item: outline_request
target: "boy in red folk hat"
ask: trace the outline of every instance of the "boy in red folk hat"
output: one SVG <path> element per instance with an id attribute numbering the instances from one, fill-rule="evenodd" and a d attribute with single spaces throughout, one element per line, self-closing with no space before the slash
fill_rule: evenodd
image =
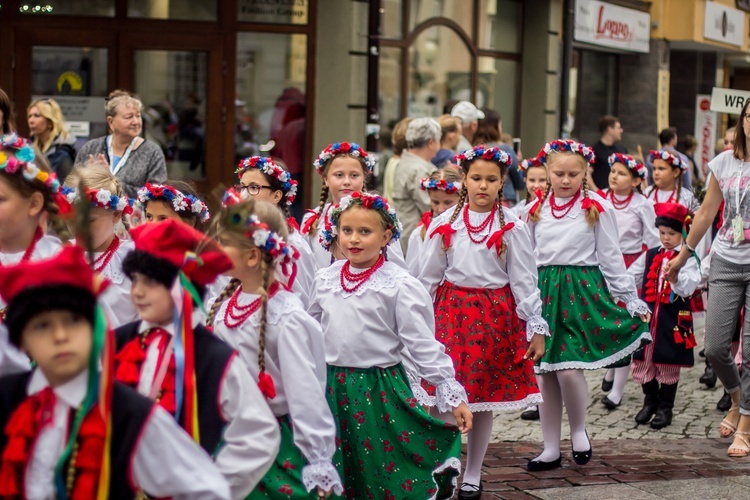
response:
<path id="1" fill-rule="evenodd" d="M 131 295 L 141 320 L 120 327 L 116 331 L 118 353 L 116 359 L 116 379 L 135 388 L 167 410 L 196 442 L 211 455 L 230 485 L 232 498 L 242 498 L 251 492 L 273 463 L 280 445 L 278 425 L 263 396 L 234 350 L 210 332 L 193 313 L 194 306 L 201 308 L 206 285 L 233 266 L 230 260 L 214 241 L 181 221 L 168 220 L 158 223 L 147 223 L 131 230 L 135 248 L 123 260 L 123 271 L 132 280 Z"/>
<path id="2" fill-rule="evenodd" d="M 6 322 L 12 344 L 22 349 L 36 364 L 34 371 L 0 378 L 0 451 L 0 498 L 133 499 L 140 488 L 152 495 L 185 499 L 228 499 L 230 494 L 228 485 L 207 454 L 186 435 L 166 412 L 130 388 L 112 381 L 112 334 L 97 298 L 105 288 L 103 282 L 93 274 L 81 248 L 70 246 L 52 258 L 0 268 L 0 295 L 8 304 Z"/>
<path id="3" fill-rule="evenodd" d="M 660 429 L 671 424 L 674 404 L 681 367 L 692 367 L 694 362 L 693 349 L 696 344 L 693 328 L 693 322 L 690 298 L 701 281 L 698 259 L 691 259 L 680 271 L 675 282 L 668 280 L 663 267 L 680 251 L 685 237 L 688 220 L 688 210 L 684 205 L 677 203 L 656 203 L 654 207 L 656 215 L 655 224 L 659 232 L 661 245 L 650 249 L 636 260 L 628 270 L 634 277 L 643 299 L 653 311 L 650 326 L 653 342 L 634 354 L 631 370 L 634 380 L 643 386 L 644 405 L 634 419 L 640 424 L 650 423 L 652 429 Z"/>

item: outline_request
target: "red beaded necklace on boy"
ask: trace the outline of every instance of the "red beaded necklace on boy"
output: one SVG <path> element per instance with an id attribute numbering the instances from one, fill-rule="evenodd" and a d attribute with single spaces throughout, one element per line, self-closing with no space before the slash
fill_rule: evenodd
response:
<path id="1" fill-rule="evenodd" d="M 102 255 L 96 258 L 93 264 L 95 272 L 100 273 L 104 270 L 109 263 L 115 253 L 120 245 L 120 239 L 115 234 L 114 238 L 108 247 Z"/>
<path id="2" fill-rule="evenodd" d="M 630 194 L 626 198 L 625 200 L 617 200 L 613 191 L 609 191 L 609 197 L 611 200 L 613 207 L 618 210 L 622 210 L 626 208 L 630 203 L 634 195 L 635 191 L 631 190 Z"/>
<path id="3" fill-rule="evenodd" d="M 362 285 L 367 282 L 370 278 L 385 262 L 385 257 L 381 254 L 373 266 L 365 271 L 360 273 L 352 273 L 350 263 L 348 259 L 342 266 L 340 277 L 340 282 L 342 289 L 348 293 L 356 292 Z"/>
<path id="4" fill-rule="evenodd" d="M 580 188 L 573 197 L 567 202 L 561 205 L 557 205 L 555 201 L 555 197 L 554 192 L 551 193 L 549 199 L 550 203 L 550 207 L 552 216 L 556 219 L 561 219 L 565 218 L 572 209 L 579 198 L 581 193 Z M 561 214 L 557 214 L 560 212 L 562 212 Z M 557 211 L 558 213 L 554 213 Z"/>
<path id="5" fill-rule="evenodd" d="M 42 229 L 39 227 L 37 227 L 32 241 L 30 245 L 26 249 L 23 254 L 19 262 L 25 262 L 29 261 L 31 257 L 32 257 L 38 242 L 43 236 Z M 0 266 L 4 266 L 1 260 L 0 262 Z"/>
<path id="6" fill-rule="evenodd" d="M 251 316 L 258 311 L 261 305 L 261 297 L 259 297 L 249 304 L 244 306 L 240 306 L 237 301 L 242 290 L 239 286 L 234 292 L 228 301 L 227 307 L 225 311 L 223 320 L 225 325 L 229 328 L 236 328 L 245 322 Z M 275 282 L 269 287 L 268 294 L 268 301 L 274 296 L 280 288 L 279 282 Z"/>
<path id="7" fill-rule="evenodd" d="M 476 226 L 471 225 L 469 214 L 469 207 L 467 204 L 464 208 L 463 215 L 463 220 L 469 237 L 472 242 L 476 244 L 482 244 L 487 240 L 492 232 L 492 228 L 495 220 L 498 209 L 498 203 L 495 203 L 491 211 L 482 223 Z M 475 239 L 473 235 L 485 231 L 483 230 L 488 229 L 486 234 L 480 239 Z"/>

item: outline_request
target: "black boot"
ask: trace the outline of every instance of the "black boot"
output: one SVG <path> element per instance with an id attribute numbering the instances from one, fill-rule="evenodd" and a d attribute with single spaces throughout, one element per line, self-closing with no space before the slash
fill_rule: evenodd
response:
<path id="1" fill-rule="evenodd" d="M 716 406 L 717 410 L 719 410 L 723 412 L 727 412 L 731 407 L 732 402 L 731 397 L 725 390 L 722 397 L 719 401 Z"/>
<path id="2" fill-rule="evenodd" d="M 699 382 L 705 385 L 709 388 L 715 387 L 717 380 L 717 376 L 714 371 L 709 361 L 706 359 L 705 364 L 706 362 L 706 368 L 705 366 L 704 374 L 700 377 Z"/>
<path id="3" fill-rule="evenodd" d="M 644 404 L 642 408 L 635 417 L 636 422 L 640 424 L 645 424 L 650 421 L 657 409 L 659 398 L 659 383 L 654 379 L 641 386 L 644 394 Z"/>
<path id="4" fill-rule="evenodd" d="M 652 429 L 660 429 L 670 425 L 672 421 L 673 410 L 678 384 L 676 383 L 670 385 L 662 384 L 659 391 L 659 402 L 655 417 L 653 419 L 650 424 Z"/>

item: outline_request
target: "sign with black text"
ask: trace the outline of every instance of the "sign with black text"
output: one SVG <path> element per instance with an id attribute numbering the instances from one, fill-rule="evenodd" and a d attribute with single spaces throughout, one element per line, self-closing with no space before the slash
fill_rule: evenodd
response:
<path id="1" fill-rule="evenodd" d="M 739 115 L 745 103 L 750 97 L 750 92 L 738 90 L 715 87 L 712 89 L 710 110 L 714 112 Z"/>

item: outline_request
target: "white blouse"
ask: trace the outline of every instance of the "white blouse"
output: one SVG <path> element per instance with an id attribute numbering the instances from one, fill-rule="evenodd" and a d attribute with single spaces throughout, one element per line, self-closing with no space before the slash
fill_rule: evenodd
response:
<path id="1" fill-rule="evenodd" d="M 277 423 L 257 385 L 240 359 L 233 357 L 223 378 L 219 394 L 218 409 L 227 424 L 222 435 L 223 445 L 214 459 L 216 465 L 230 485 L 232 498 L 244 498 L 256 487 L 276 458 L 280 444 L 280 435 Z M 139 376 L 138 392 L 148 397 L 159 365 L 163 356 L 160 351 L 159 342 L 154 342 L 149 345 Z M 161 328 L 174 336 L 174 326 L 171 322 L 166 325 L 156 325 L 141 320 L 138 332 L 143 333 L 152 328 Z"/>
<path id="2" fill-rule="evenodd" d="M 340 261 L 318 271 L 309 309 L 312 316 L 320 321 L 324 333 L 326 361 L 329 365 L 365 369 L 373 367 L 386 368 L 402 362 L 402 348 L 406 346 L 417 371 L 416 375 L 436 386 L 437 405 L 440 412 L 445 412 L 467 400 L 466 392 L 456 380 L 452 359 L 444 352 L 444 347 L 435 337 L 435 322 L 432 301 L 420 282 L 394 263 L 386 262 L 356 292 L 347 292 L 341 287 L 340 274 L 344 261 Z M 352 268 L 354 273 L 366 271 Z"/>
<path id="3" fill-rule="evenodd" d="M 0 322 L 0 375 L 4 375 L 27 371 L 31 368 L 29 360 L 27 356 L 9 342 L 7 327 Z M 35 261 L 45 259 L 55 255 L 62 249 L 62 242 L 57 238 L 50 235 L 45 235 L 38 242 L 30 258 L 31 261 Z M 0 252 L 0 263 L 3 265 L 13 265 L 19 263 L 23 257 L 25 251 L 16 253 L 4 253 Z M 7 305 L 0 297 L 0 310 L 3 310 Z"/>
<path id="4" fill-rule="evenodd" d="M 641 252 L 644 243 L 649 249 L 660 245 L 659 233 L 655 225 L 655 214 L 652 201 L 647 199 L 644 195 L 635 192 L 629 204 L 623 209 L 615 209 L 615 214 L 619 235 L 620 246 L 623 254 L 633 254 Z M 623 202 L 627 199 L 614 195 L 617 202 Z M 605 199 L 609 200 L 609 192 L 605 191 L 608 195 Z"/>
<path id="5" fill-rule="evenodd" d="M 318 221 L 316 236 L 302 235 L 306 238 L 311 249 L 318 269 L 322 269 L 330 266 L 332 257 L 331 253 L 323 247 L 320 241 L 323 235 L 325 225 L 324 221 L 332 206 L 331 202 L 324 205 L 323 214 Z M 396 264 L 403 269 L 408 269 L 401 246 L 397 240 L 392 240 L 387 247 L 387 260 Z M 302 228 L 314 214 L 309 211 L 304 214 Z"/>
<path id="6" fill-rule="evenodd" d="M 275 416 L 290 415 L 294 436 L 294 443 L 309 462 L 302 470 L 303 481 L 308 491 L 318 487 L 326 491 L 333 489 L 338 496 L 343 492 L 342 482 L 332 462 L 335 450 L 336 426 L 325 396 L 327 372 L 325 360 L 325 352 L 321 327 L 305 310 L 301 301 L 292 293 L 280 289 L 268 302 L 265 345 L 266 372 L 273 379 L 277 395 L 267 402 Z M 218 311 L 214 325 L 216 335 L 237 350 L 256 383 L 259 375 L 258 356 L 258 338 L 261 314 L 259 309 L 237 328 L 229 328 L 223 320 L 228 304 L 226 300 Z M 258 299 L 259 295 L 240 292 L 237 305 L 246 306 Z"/>
<path id="7" fill-rule="evenodd" d="M 156 405 L 145 425 L 141 437 L 136 445 L 130 462 L 133 482 L 151 495 L 179 499 L 230 499 L 230 491 L 227 483 L 206 452 L 195 443 L 166 411 Z M 88 369 L 68 382 L 53 389 L 56 397 L 52 420 L 40 430 L 32 450 L 25 477 L 25 497 L 31 500 L 47 500 L 55 498 L 55 468 L 66 444 L 71 410 L 79 407 L 83 402 L 87 388 Z M 50 385 L 39 369 L 32 374 L 27 391 L 29 395 L 37 394 Z"/>
<path id="8" fill-rule="evenodd" d="M 298 230 L 294 229 L 289 231 L 288 243 L 298 251 L 299 257 L 295 263 L 296 269 L 296 274 L 295 279 L 292 285 L 292 290 L 300 299 L 304 307 L 307 307 L 309 300 L 309 294 L 314 282 L 315 274 L 318 268 L 315 256 L 306 239 Z M 277 277 L 277 279 L 287 280 L 288 278 L 281 278 Z"/>
<path id="9" fill-rule="evenodd" d="M 424 241 L 422 238 L 422 231 L 423 227 L 420 223 L 410 235 L 407 247 L 408 249 L 405 259 L 406 265 L 409 272 L 413 277 L 418 277 L 423 263 L 422 256 Z M 428 234 L 425 234 L 425 239 L 428 238 Z"/>
<path id="10" fill-rule="evenodd" d="M 548 325 L 542 316 L 542 304 L 538 287 L 538 273 L 528 227 L 507 208 L 502 207 L 506 228 L 503 240 L 506 245 L 506 253 L 500 258 L 495 247 L 487 248 L 487 242 L 478 244 L 471 241 L 463 219 L 464 207 L 450 227 L 456 231 L 451 238 L 451 243 L 447 251 L 443 249 L 443 238 L 434 231 L 450 222 L 453 211 L 446 212 L 433 220 L 428 231 L 429 240 L 425 241 L 421 258 L 423 262 L 419 278 L 434 300 L 438 286 L 444 281 L 463 287 L 498 289 L 509 285 L 514 297 L 519 318 L 527 322 L 527 339 L 531 340 L 534 334 L 549 335 Z M 480 240 L 486 236 L 487 240 L 500 229 L 499 212 L 493 222 L 474 237 Z M 490 214 L 468 211 L 471 225 L 481 225 Z"/>
<path id="11" fill-rule="evenodd" d="M 523 199 L 514 206 L 510 208 L 511 212 L 518 218 L 523 220 L 522 216 L 528 207 L 528 203 L 526 199 Z"/>
<path id="12" fill-rule="evenodd" d="M 680 191 L 680 199 L 678 200 L 672 199 L 671 201 L 680 203 L 687 208 L 691 213 L 696 213 L 700 207 L 700 204 L 690 190 L 683 187 Z M 660 190 L 662 189 L 653 188 L 648 190 L 646 197 L 654 203 L 667 203 L 674 194 L 676 197 L 676 192 L 671 190 Z"/>
<path id="13" fill-rule="evenodd" d="M 684 298 L 691 297 L 700 284 L 702 276 L 699 268 L 697 262 L 694 257 L 690 257 L 684 266 L 679 271 L 676 283 L 670 283 L 671 289 L 675 294 Z M 643 280 L 645 271 L 646 253 L 644 252 L 628 269 L 628 273 L 633 276 L 637 287 L 640 288 L 644 285 Z M 665 258 L 661 264 L 659 278 L 658 289 L 662 289 L 662 284 L 665 277 L 664 269 L 668 262 Z M 679 254 L 682 245 L 679 245 L 673 249 Z M 663 249 L 664 247 L 660 245 L 658 246 Z"/>
<path id="14" fill-rule="evenodd" d="M 598 221 L 592 228 L 588 223 L 581 205 L 584 198 L 580 198 L 568 213 L 559 219 L 552 216 L 549 197 L 545 200 L 541 208 L 541 219 L 537 222 L 530 222 L 531 235 L 536 254 L 537 265 L 541 267 L 548 266 L 598 266 L 606 280 L 608 288 L 613 297 L 626 303 L 630 315 L 648 313 L 647 305 L 638 298 L 636 286 L 632 276 L 627 273 L 620 248 L 617 221 L 614 209 L 611 204 L 596 193 L 589 192 L 590 199 L 600 203 L 604 210 L 599 216 Z M 556 199 L 560 205 L 570 201 L 569 197 Z"/>
<path id="15" fill-rule="evenodd" d="M 133 303 L 130 295 L 131 281 L 123 272 L 122 263 L 128 253 L 134 249 L 134 243 L 130 240 L 121 240 L 118 248 L 105 268 L 101 272 L 102 276 L 111 282 L 99 299 L 99 302 L 104 310 L 113 329 L 138 319 L 138 312 Z M 93 253 L 95 259 L 100 257 L 104 252 Z"/>

